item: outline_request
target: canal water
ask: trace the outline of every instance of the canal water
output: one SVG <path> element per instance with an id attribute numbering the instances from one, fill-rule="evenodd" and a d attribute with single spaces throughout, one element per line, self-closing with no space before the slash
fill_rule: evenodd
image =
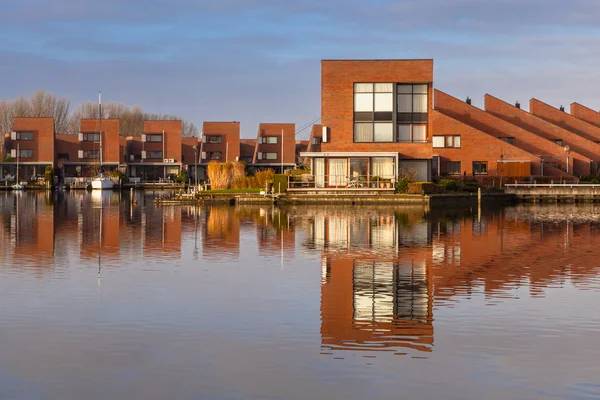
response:
<path id="1" fill-rule="evenodd" d="M 420 207 L 292 207 L 250 206 L 154 207 L 151 192 L 122 195 L 118 193 L 0 193 L 0 399 L 434 399 L 481 399 L 600 398 L 600 255 L 600 207 L 594 205 L 530 206 L 431 209 Z"/>

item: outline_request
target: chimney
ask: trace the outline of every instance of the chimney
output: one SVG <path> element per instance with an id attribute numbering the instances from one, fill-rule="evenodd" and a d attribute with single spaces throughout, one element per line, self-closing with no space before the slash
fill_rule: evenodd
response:
<path id="1" fill-rule="evenodd" d="M 519 109 L 521 108 L 519 101 L 518 100 L 515 104 L 515 107 Z"/>
<path id="2" fill-rule="evenodd" d="M 563 112 L 565 111 L 564 106 L 561 105 L 560 107 L 560 111 Z"/>
<path id="3" fill-rule="evenodd" d="M 467 97 L 466 102 L 469 106 L 470 105 L 472 104 L 471 98 L 470 100 L 470 97 Z"/>

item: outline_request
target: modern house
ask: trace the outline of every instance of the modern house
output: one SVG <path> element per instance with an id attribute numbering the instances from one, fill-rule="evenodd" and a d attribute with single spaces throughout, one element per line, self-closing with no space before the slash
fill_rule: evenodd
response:
<path id="1" fill-rule="evenodd" d="M 260 123 L 258 130 L 255 152 L 252 163 L 255 168 L 260 169 L 270 168 L 278 173 L 282 173 L 287 170 L 292 169 L 296 167 L 296 153 L 295 124 L 287 123 Z"/>
<path id="2" fill-rule="evenodd" d="M 17 157 L 19 162 L 19 180 L 26 181 L 33 180 L 43 177 L 47 166 L 54 166 L 55 142 L 54 118 L 13 118 L 13 132 L 4 135 L 4 158 L 0 164 L 0 178 L 4 180 L 11 180 L 15 178 L 16 173 Z"/>

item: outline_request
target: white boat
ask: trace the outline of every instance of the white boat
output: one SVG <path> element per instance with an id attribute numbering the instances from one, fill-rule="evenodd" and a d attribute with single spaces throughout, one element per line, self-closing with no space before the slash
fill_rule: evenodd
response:
<path id="1" fill-rule="evenodd" d="M 19 145 L 17 142 L 17 151 L 16 156 L 17 154 L 16 161 L 17 159 L 16 166 L 16 180 L 14 185 L 12 185 L 12 189 L 15 190 L 24 190 L 24 185 L 20 184 L 19 179 Z"/>
<path id="2" fill-rule="evenodd" d="M 110 178 L 109 176 L 103 173 L 102 164 L 103 154 L 102 156 L 103 148 L 103 142 L 102 138 L 103 134 L 102 129 L 102 112 L 101 93 L 99 93 L 99 122 L 100 132 L 99 161 L 99 175 L 92 180 L 91 184 L 92 190 L 112 190 L 114 186 L 114 182 Z"/>
<path id="3" fill-rule="evenodd" d="M 105 175 L 101 175 L 93 179 L 91 183 L 92 189 L 99 190 L 108 190 L 113 189 L 114 185 L 114 183 L 109 176 Z"/>

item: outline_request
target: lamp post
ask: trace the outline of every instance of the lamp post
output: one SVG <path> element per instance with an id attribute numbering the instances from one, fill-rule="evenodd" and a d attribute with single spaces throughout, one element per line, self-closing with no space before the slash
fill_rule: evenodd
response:
<path id="1" fill-rule="evenodd" d="M 195 166 L 195 190 L 197 190 L 198 186 L 198 176 L 197 171 L 198 161 L 197 156 L 198 150 L 198 146 L 197 144 L 193 146 L 195 154 L 194 162 Z"/>

